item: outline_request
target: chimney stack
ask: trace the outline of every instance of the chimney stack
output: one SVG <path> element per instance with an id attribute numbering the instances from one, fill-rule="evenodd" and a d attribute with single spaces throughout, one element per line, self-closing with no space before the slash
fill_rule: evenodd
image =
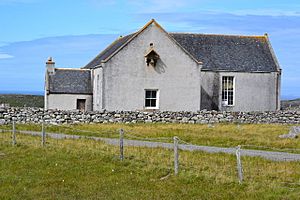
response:
<path id="1" fill-rule="evenodd" d="M 48 73 L 50 74 L 54 74 L 55 72 L 55 63 L 52 58 L 53 57 L 49 57 L 47 61 L 46 62 L 46 68 Z"/>

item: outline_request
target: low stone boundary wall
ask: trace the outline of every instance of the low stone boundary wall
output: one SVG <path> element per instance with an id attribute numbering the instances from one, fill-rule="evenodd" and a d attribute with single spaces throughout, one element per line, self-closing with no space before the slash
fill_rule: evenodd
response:
<path id="1" fill-rule="evenodd" d="M 110 112 L 106 111 L 92 112 L 69 111 L 49 110 L 44 112 L 44 110 L 40 108 L 0 108 L 0 124 L 9 124 L 14 120 L 18 123 L 41 123 L 44 119 L 46 123 L 56 124 L 69 123 L 71 124 L 76 123 L 188 123 L 192 124 L 196 123 L 198 124 L 221 123 L 269 123 L 300 124 L 300 111 L 287 111 L 265 112 L 227 112 L 207 111 L 205 110 L 197 112 L 142 112 L 120 111 Z"/>

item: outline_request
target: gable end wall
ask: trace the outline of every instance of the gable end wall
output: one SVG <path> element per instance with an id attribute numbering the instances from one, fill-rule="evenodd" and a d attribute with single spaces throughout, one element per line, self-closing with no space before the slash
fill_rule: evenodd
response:
<path id="1" fill-rule="evenodd" d="M 110 110 L 145 110 L 144 103 L 145 93 L 145 89 L 159 89 L 159 110 L 164 111 L 168 110 L 177 111 L 195 111 L 200 110 L 200 66 L 173 41 L 167 35 L 167 34 L 153 23 L 152 23 L 134 39 L 108 61 L 103 69 L 103 88 L 104 92 L 103 103 L 105 109 Z M 146 65 L 144 54 L 149 50 L 149 44 L 153 42 L 155 51 L 159 54 L 160 58 L 155 67 Z"/>

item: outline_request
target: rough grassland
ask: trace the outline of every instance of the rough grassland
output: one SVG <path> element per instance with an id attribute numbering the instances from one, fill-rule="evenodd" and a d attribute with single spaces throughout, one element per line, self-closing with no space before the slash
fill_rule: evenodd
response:
<path id="1" fill-rule="evenodd" d="M 185 141 L 193 144 L 224 147 L 233 147 L 239 145 L 246 145 L 242 148 L 255 149 L 261 149 L 279 151 L 283 151 L 295 153 L 300 153 L 300 143 L 299 138 L 295 139 L 282 139 L 277 136 L 288 133 L 291 125 L 247 124 L 243 125 L 229 124 L 201 125 L 193 124 L 79 124 L 77 125 L 63 125 L 59 126 L 49 125 L 46 129 L 47 132 L 54 132 L 72 134 L 106 137 L 110 137 L 114 138 L 118 137 L 118 130 L 121 128 L 125 130 L 125 137 L 131 139 L 154 138 L 168 138 L 163 142 L 172 142 L 172 137 L 176 136 Z M 41 131 L 41 125 L 30 124 L 22 125 L 21 124 L 16 126 L 18 130 L 30 130 Z M 0 130 L 2 128 L 10 129 L 12 126 L 0 126 Z"/>
<path id="2" fill-rule="evenodd" d="M 235 157 L 231 155 L 219 154 L 210 154 L 198 152 L 186 152 L 180 151 L 180 173 L 176 178 L 173 174 L 172 169 L 173 152 L 165 149 L 152 149 L 132 147 L 125 147 L 126 160 L 122 162 L 118 160 L 118 148 L 94 141 L 82 140 L 57 140 L 49 139 L 45 148 L 41 147 L 40 138 L 30 136 L 18 135 L 18 145 L 13 147 L 10 143 L 11 139 L 9 133 L 0 133 L 0 199 L 298 199 L 300 195 L 300 162 L 274 162 L 256 158 L 243 157 L 242 161 L 244 166 L 245 182 L 241 185 L 237 184 L 236 165 Z"/>
<path id="3" fill-rule="evenodd" d="M 43 108 L 44 106 L 44 97 L 40 95 L 31 95 L 13 94 L 0 94 L 0 104 L 3 103 L 10 104 L 10 106 L 15 107 L 38 107 Z"/>

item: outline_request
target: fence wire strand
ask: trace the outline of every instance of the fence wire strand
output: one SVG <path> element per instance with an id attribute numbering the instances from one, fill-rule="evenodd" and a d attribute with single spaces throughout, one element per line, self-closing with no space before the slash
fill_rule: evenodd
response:
<path id="1" fill-rule="evenodd" d="M 241 156 L 245 181 L 254 181 L 261 177 L 266 177 L 267 181 L 271 180 L 279 174 L 281 178 L 277 181 L 283 185 L 287 185 L 296 188 L 300 186 L 300 180 L 296 180 L 293 175 L 298 174 L 298 178 L 300 172 L 287 166 L 289 160 L 287 159 L 283 162 L 276 162 L 266 161 L 259 159 Z M 190 152 L 184 151 L 179 157 L 180 169 L 187 171 L 187 169 L 199 174 L 203 173 L 207 176 L 211 177 L 216 181 L 220 181 L 225 176 L 229 180 L 233 180 L 237 178 L 237 173 L 235 163 L 233 156 L 225 156 L 218 158 L 210 159 L 205 164 L 193 158 L 198 158 L 202 156 L 195 156 Z M 171 171 L 173 164 L 174 155 L 170 149 L 147 148 L 143 147 L 133 147 L 125 146 L 125 158 L 137 160 L 140 162 L 150 163 L 159 167 L 163 162 L 163 166 Z M 75 139 L 81 139 L 80 145 L 83 146 L 85 151 L 96 151 L 107 156 L 118 155 L 118 151 L 117 148 L 109 148 L 109 146 L 101 147 L 100 143 L 103 143 L 95 140 L 89 140 L 93 137 L 83 135 Z M 35 147 L 41 147 L 42 133 L 42 129 L 40 135 L 29 135 L 18 130 L 16 130 L 16 139 L 17 145 L 31 145 Z M 46 132 L 46 146 L 70 149 L 79 145 L 69 141 L 70 137 L 51 137 Z M 130 139 L 132 138 L 137 140 L 159 142 L 166 142 L 171 143 L 174 138 L 162 137 L 157 137 L 153 138 L 144 136 L 129 130 L 124 132 L 125 139 Z M 87 133 L 97 135 L 106 133 L 118 135 L 119 131 L 91 131 L 79 129 L 70 126 L 52 125 L 45 125 L 45 132 L 52 126 L 57 126 L 63 129 L 68 129 L 77 132 Z M 5 145 L 12 144 L 12 130 L 6 130 L 0 129 L 1 144 Z M 288 149 L 272 148 L 264 146 L 250 145 L 241 145 L 241 147 L 246 148 L 269 149 L 279 151 L 300 151 L 300 149 Z M 196 145 L 186 141 L 179 138 L 179 145 Z M 274 170 L 271 172 L 265 171 L 270 167 Z M 149 154 L 144 154 L 146 150 Z"/>

